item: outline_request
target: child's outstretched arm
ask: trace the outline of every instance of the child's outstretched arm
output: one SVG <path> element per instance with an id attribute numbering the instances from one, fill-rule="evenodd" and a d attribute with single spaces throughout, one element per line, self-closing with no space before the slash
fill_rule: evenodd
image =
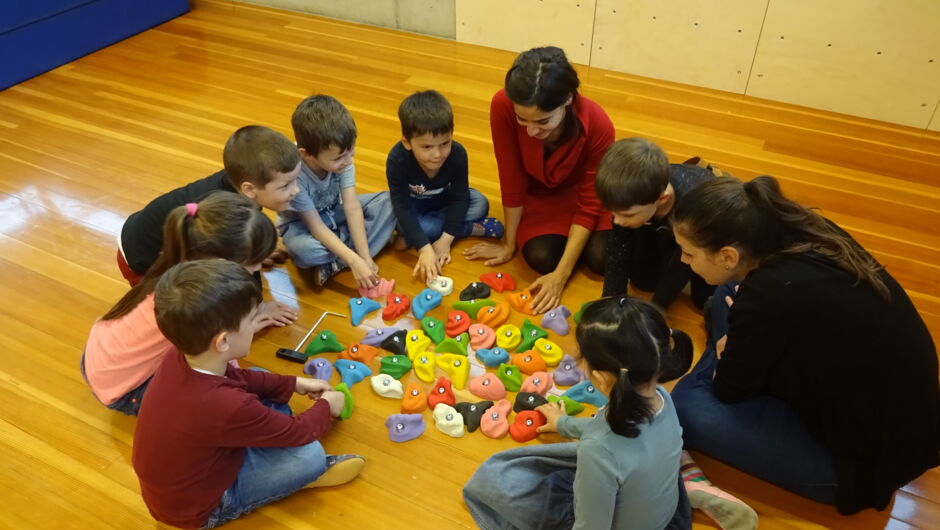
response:
<path id="1" fill-rule="evenodd" d="M 328 250 L 346 263 L 350 268 L 360 287 L 373 287 L 379 280 L 374 270 L 356 252 L 351 249 L 335 234 L 325 225 L 316 210 L 299 212 L 312 236 L 325 246 Z M 358 207 L 360 223 L 362 223 L 362 216 L 361 207 Z M 352 221 L 349 225 L 352 231 Z M 358 198 L 355 205 L 359 205 Z"/>
<path id="2" fill-rule="evenodd" d="M 368 264 L 374 274 L 378 275 L 378 268 L 372 258 L 368 244 L 364 216 L 361 204 L 356 193 L 355 186 L 342 189 L 342 199 L 344 212 L 347 219 L 347 223 L 351 238 L 357 255 Z"/>

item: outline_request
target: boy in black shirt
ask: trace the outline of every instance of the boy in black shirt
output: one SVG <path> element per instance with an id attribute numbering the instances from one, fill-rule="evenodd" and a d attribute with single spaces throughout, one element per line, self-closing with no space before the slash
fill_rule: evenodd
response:
<path id="1" fill-rule="evenodd" d="M 387 177 L 393 208 L 398 221 L 399 237 L 395 244 L 399 250 L 412 246 L 418 250 L 418 262 L 413 270 L 413 275 L 421 274 L 426 282 L 439 276 L 443 266 L 451 261 L 450 251 L 453 240 L 471 235 L 498 238 L 503 236 L 503 224 L 498 220 L 488 216 L 488 201 L 480 192 L 469 187 L 467 154 L 464 148 L 452 139 L 454 127 L 453 114 L 450 104 L 439 92 L 430 90 L 413 94 L 401 103 L 398 111 L 402 129 L 402 140 L 392 148 L 387 158 Z"/>
<path id="2" fill-rule="evenodd" d="M 595 181 L 596 191 L 603 206 L 613 214 L 613 228 L 607 240 L 607 263 L 604 277 L 603 296 L 624 296 L 629 282 L 639 290 L 653 292 L 652 302 L 665 310 L 687 284 L 691 282 L 691 297 L 695 306 L 701 308 L 714 289 L 681 262 L 681 250 L 676 244 L 669 218 L 676 203 L 697 184 L 712 177 L 711 170 L 690 164 L 670 164 L 664 152 L 656 145 L 642 138 L 620 139 L 609 147 L 600 163 Z"/>

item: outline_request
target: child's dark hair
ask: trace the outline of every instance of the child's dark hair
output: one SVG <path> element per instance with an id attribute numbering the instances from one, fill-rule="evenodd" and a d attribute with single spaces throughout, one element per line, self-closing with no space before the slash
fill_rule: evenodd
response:
<path id="1" fill-rule="evenodd" d="M 231 135 L 224 146 L 223 161 L 229 182 L 238 190 L 243 182 L 249 182 L 261 188 L 271 181 L 276 173 L 287 173 L 293 171 L 300 162 L 297 146 L 282 134 L 264 126 L 250 125 L 241 128 Z"/>
<path id="2" fill-rule="evenodd" d="M 164 226 L 163 245 L 161 253 L 139 283 L 125 294 L 101 319 L 112 320 L 125 315 L 131 311 L 153 291 L 158 280 L 172 266 L 187 260 L 222 258 L 247 266 L 259 264 L 273 252 L 277 241 L 277 232 L 271 220 L 249 199 L 241 195 L 224 191 L 216 191 L 193 205 L 178 206 L 168 214 Z"/>
<path id="3" fill-rule="evenodd" d="M 454 129 L 454 121 L 452 107 L 445 97 L 437 91 L 430 90 L 413 93 L 404 99 L 398 109 L 398 116 L 401 124 L 402 136 L 409 140 L 415 137 L 427 134 L 435 136 L 452 133 Z"/>
<path id="4" fill-rule="evenodd" d="M 607 150 L 602 158 L 598 168 L 595 183 L 596 192 L 604 208 L 613 211 L 626 210 L 636 205 L 646 205 L 654 203 L 668 187 L 670 166 L 666 154 L 657 145 L 642 138 L 626 138 L 614 142 Z"/>
<path id="5" fill-rule="evenodd" d="M 571 98 L 573 103 L 578 96 L 579 79 L 577 73 L 568 61 L 564 51 L 557 47 L 550 46 L 534 48 L 521 53 L 515 60 L 505 77 L 505 90 L 510 100 L 515 104 L 522 106 L 535 106 L 543 112 L 550 112 L 562 106 Z M 560 141 L 564 142 L 580 133 L 581 127 L 573 108 L 569 106 L 562 124 L 563 132 Z"/>
<path id="6" fill-rule="evenodd" d="M 856 278 L 857 282 L 867 283 L 885 300 L 890 300 L 890 292 L 882 276 L 883 268 L 859 245 L 844 232 L 817 213 L 787 198 L 782 194 L 778 181 L 770 176 L 760 176 L 748 182 L 743 182 L 733 177 L 717 177 L 699 184 L 686 194 L 673 211 L 673 225 L 676 231 L 696 246 L 714 254 L 727 245 L 737 248 L 745 259 L 753 260 L 758 263 L 788 254 L 797 254 L 814 251 L 822 255 Z"/>
<path id="7" fill-rule="evenodd" d="M 346 152 L 354 147 L 357 136 L 357 131 L 355 123 L 347 108 L 335 98 L 321 94 L 306 98 L 298 104 L 291 117 L 291 122 L 297 146 L 304 149 L 310 156 L 316 156 L 322 151 L 328 149 L 332 146 L 336 146 L 340 152 Z"/>
<path id="8" fill-rule="evenodd" d="M 612 431 L 619 435 L 634 438 L 640 435 L 640 423 L 652 421 L 654 414 L 650 401 L 638 392 L 635 387 L 674 379 L 685 373 L 692 364 L 692 342 L 684 332 L 670 329 L 660 311 L 650 303 L 634 298 L 605 298 L 592 303 L 585 311 L 576 332 L 576 337 L 582 357 L 590 369 L 614 374 L 616 381 L 611 389 L 605 416 Z M 676 345 L 669 345 L 671 337 Z"/>
<path id="9" fill-rule="evenodd" d="M 222 259 L 207 259 L 180 263 L 172 267 L 163 274 L 155 288 L 155 314 L 158 327 L 165 337 L 184 354 L 196 355 L 208 350 L 213 337 L 224 331 L 238 331 L 242 320 L 261 302 L 261 291 L 254 279 L 241 265 Z"/>

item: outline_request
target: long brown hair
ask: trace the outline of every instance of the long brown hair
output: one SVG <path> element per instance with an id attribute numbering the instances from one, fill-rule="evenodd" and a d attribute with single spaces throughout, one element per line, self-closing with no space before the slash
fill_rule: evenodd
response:
<path id="1" fill-rule="evenodd" d="M 883 278 L 883 267 L 846 233 L 817 213 L 783 196 L 778 181 L 770 176 L 760 176 L 746 183 L 732 177 L 718 177 L 705 181 L 688 192 L 674 209 L 673 226 L 695 245 L 713 253 L 726 246 L 733 246 L 739 249 L 745 257 L 760 263 L 782 255 L 803 253 L 814 251 L 827 258 L 861 282 L 867 283 L 885 300 L 890 300 L 890 292 Z"/>
<path id="2" fill-rule="evenodd" d="M 207 196 L 198 202 L 193 216 L 187 206 L 180 206 L 172 210 L 167 216 L 164 226 L 162 252 L 140 282 L 123 296 L 100 320 L 112 320 L 128 314 L 153 291 L 157 282 L 164 272 L 174 265 L 183 261 L 199 259 L 218 258 L 226 259 L 245 266 L 255 265 L 262 262 L 274 250 L 277 239 L 276 229 L 270 219 L 266 217 L 254 202 L 238 194 L 219 190 Z"/>

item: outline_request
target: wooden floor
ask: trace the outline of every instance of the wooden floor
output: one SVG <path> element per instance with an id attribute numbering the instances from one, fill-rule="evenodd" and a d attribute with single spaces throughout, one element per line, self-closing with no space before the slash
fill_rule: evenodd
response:
<path id="1" fill-rule="evenodd" d="M 513 53 L 229 2 L 198 0 L 191 13 L 0 93 L 0 391 L 0 528 L 162 528 L 147 514 L 129 459 L 135 420 L 103 408 L 88 392 L 76 368 L 90 325 L 127 289 L 114 264 L 115 238 L 125 218 L 158 194 L 218 170 L 225 138 L 242 124 L 264 124 L 289 134 L 289 114 L 300 99 L 317 91 L 335 95 L 351 109 L 360 130 L 356 161 L 360 192 L 384 189 L 385 153 L 399 137 L 396 107 L 405 94 L 432 87 L 450 98 L 456 113 L 456 137 L 470 152 L 472 184 L 488 196 L 498 214 L 501 210 L 487 117 L 490 96 L 499 88 Z M 583 93 L 607 109 L 621 137 L 640 135 L 660 143 L 675 162 L 698 154 L 739 177 L 776 174 L 792 197 L 817 207 L 856 236 L 908 290 L 936 339 L 940 334 L 940 135 L 891 125 L 583 67 Z M 361 479 L 345 487 L 294 495 L 231 524 L 231 528 L 472 528 L 459 489 L 480 462 L 495 451 L 517 445 L 476 434 L 453 440 L 431 428 L 417 441 L 396 445 L 387 440 L 383 421 L 399 404 L 376 397 L 365 383 L 355 387 L 357 412 L 323 441 L 328 451 L 361 453 L 370 461 Z M 702 466 L 713 481 L 751 503 L 760 512 L 762 528 L 940 528 L 940 472 L 933 470 L 899 492 L 888 510 L 841 518 L 834 509 L 798 497 L 703 457 Z M 300 305 L 301 319 L 294 327 L 269 331 L 255 341 L 248 362 L 281 373 L 299 374 L 299 366 L 274 358 L 276 347 L 293 346 L 323 310 L 343 311 L 354 292 L 348 272 L 317 293 L 305 286 L 291 265 L 264 274 L 272 297 Z M 385 251 L 378 260 L 383 276 L 398 279 L 401 290 L 415 295 L 423 286 L 409 278 L 415 255 Z M 563 298 L 573 308 L 601 293 L 599 279 L 578 271 Z M 701 319 L 683 299 L 669 312 L 671 324 L 692 333 L 700 353 L 703 336 Z M 461 287 L 483 272 L 483 266 L 458 259 L 446 271 Z M 339 319 L 325 322 L 347 344 L 362 333 Z M 503 268 L 524 283 L 536 277 L 516 259 Z M 704 517 L 696 515 L 696 527 L 711 527 Z M 298 398 L 291 405 L 302 410 L 310 403 Z"/>

